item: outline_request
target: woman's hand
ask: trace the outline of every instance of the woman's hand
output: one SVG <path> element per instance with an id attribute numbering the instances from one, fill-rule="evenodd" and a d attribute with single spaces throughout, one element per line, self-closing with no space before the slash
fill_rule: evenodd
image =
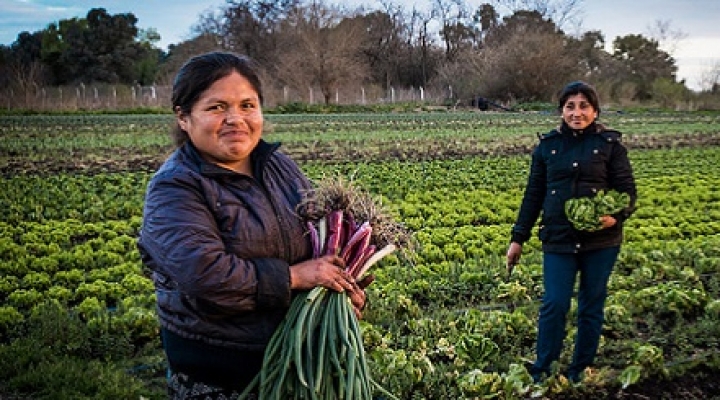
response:
<path id="1" fill-rule="evenodd" d="M 364 289 L 375 280 L 374 275 L 368 275 L 356 282 L 354 278 L 344 271 L 345 265 L 341 257 L 330 255 L 305 261 L 294 265 L 290 267 L 291 289 L 311 289 L 317 286 L 321 286 L 335 291 L 347 293 L 353 305 L 355 314 L 359 320 L 362 316 L 362 311 L 366 305 L 366 295 Z"/>
<path id="2" fill-rule="evenodd" d="M 600 222 L 602 226 L 603 229 L 609 228 L 614 226 L 617 222 L 617 220 L 613 217 L 609 215 L 605 215 L 605 216 L 600 217 Z"/>
<path id="3" fill-rule="evenodd" d="M 311 289 L 317 286 L 321 286 L 335 291 L 342 292 L 352 290 L 355 284 L 354 280 L 349 274 L 344 271 L 345 265 L 343 259 L 338 256 L 330 255 L 325 256 L 309 260 L 290 266 L 291 289 Z"/>
<path id="4" fill-rule="evenodd" d="M 508 270 L 508 274 L 511 274 L 515 266 L 519 263 L 522 251 L 522 245 L 516 242 L 512 242 L 509 247 L 506 255 L 507 259 L 506 264 Z"/>
<path id="5" fill-rule="evenodd" d="M 358 320 L 362 318 L 362 312 L 365 306 L 366 302 L 366 293 L 357 283 L 353 283 L 353 288 L 347 292 L 353 306 L 353 310 Z"/>
<path id="6" fill-rule="evenodd" d="M 358 319 L 362 319 L 362 312 L 367 305 L 367 299 L 366 294 L 364 289 L 375 280 L 375 276 L 371 274 L 366 276 L 362 279 L 354 283 L 353 289 L 347 292 L 353 305 L 355 314 Z"/>

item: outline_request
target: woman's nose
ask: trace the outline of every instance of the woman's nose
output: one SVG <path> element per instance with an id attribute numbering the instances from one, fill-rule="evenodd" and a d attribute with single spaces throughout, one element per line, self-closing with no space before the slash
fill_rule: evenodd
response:
<path id="1" fill-rule="evenodd" d="M 225 119 L 228 124 L 234 124 L 240 121 L 242 121 L 242 113 L 239 109 L 232 107 L 231 107 L 227 109 Z"/>

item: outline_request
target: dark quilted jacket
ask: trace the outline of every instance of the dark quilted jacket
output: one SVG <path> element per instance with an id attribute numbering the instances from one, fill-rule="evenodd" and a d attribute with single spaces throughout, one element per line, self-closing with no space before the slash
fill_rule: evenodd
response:
<path id="1" fill-rule="evenodd" d="M 190 143 L 176 150 L 153 177 L 147 188 L 143 223 L 138 243 L 144 264 L 152 271 L 156 289 L 158 313 L 162 326 L 182 337 L 241 350 L 262 350 L 289 307 L 291 296 L 289 266 L 311 257 L 311 247 L 302 223 L 294 212 L 302 191 L 310 187 L 310 183 L 293 161 L 276 151 L 279 146 L 261 141 L 251 156 L 255 179 L 205 162 Z"/>
<path id="2" fill-rule="evenodd" d="M 599 124 L 592 124 L 583 132 L 573 131 L 564 123 L 560 130 L 554 130 L 541 136 L 539 144 L 533 151 L 530 173 L 518 217 L 512 228 L 512 240 L 521 244 L 530 238 L 532 228 L 540 216 L 539 237 L 542 243 L 543 251 L 565 253 L 579 252 L 620 245 L 622 241 L 623 222 L 632 214 L 637 196 L 633 174 L 626 148 L 622 145 L 620 132 L 608 130 Z M 593 232 L 576 231 L 565 216 L 564 204 L 570 198 L 596 195 L 597 191 L 610 189 L 631 194 L 631 206 L 614 216 L 619 222 L 613 227 Z"/>

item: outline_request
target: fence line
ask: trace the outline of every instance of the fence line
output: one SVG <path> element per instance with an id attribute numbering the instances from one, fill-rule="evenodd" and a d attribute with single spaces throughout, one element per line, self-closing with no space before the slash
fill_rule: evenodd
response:
<path id="1" fill-rule="evenodd" d="M 9 110 L 21 109 L 39 111 L 98 110 L 118 110 L 138 108 L 153 108 L 170 109 L 172 88 L 164 85 L 144 86 L 109 85 L 87 85 L 82 84 L 75 86 L 45 87 L 34 87 L 23 90 L 10 88 L 0 89 L 0 107 Z M 391 88 L 387 90 L 377 87 L 356 87 L 335 90 L 329 97 L 330 104 L 351 105 L 370 105 L 409 102 L 422 102 L 430 104 L 436 104 L 449 100 L 447 90 L 441 93 L 423 88 Z M 264 94 L 266 106 L 271 107 L 283 104 L 297 103 L 314 104 L 325 104 L 325 97 L 319 88 L 309 87 L 303 90 L 288 87 L 268 88 Z"/>

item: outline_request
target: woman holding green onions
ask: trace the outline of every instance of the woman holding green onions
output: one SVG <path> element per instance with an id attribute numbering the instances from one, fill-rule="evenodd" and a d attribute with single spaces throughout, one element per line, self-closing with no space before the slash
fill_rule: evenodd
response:
<path id="1" fill-rule="evenodd" d="M 305 225 L 295 210 L 311 184 L 296 164 L 278 150 L 279 145 L 262 140 L 264 121 L 262 110 L 263 96 L 259 77 L 250 59 L 230 53 L 212 52 L 191 58 L 179 71 L 174 81 L 172 99 L 176 122 L 173 135 L 177 148 L 155 174 L 147 188 L 143 223 L 138 243 L 144 264 L 151 270 L 155 285 L 162 340 L 169 367 L 168 381 L 170 399 L 194 398 L 213 399 L 236 398 L 260 370 L 266 345 L 288 310 L 294 291 L 322 287 L 349 294 L 358 317 L 365 302 L 365 292 L 344 269 L 343 259 L 333 254 L 312 259 L 313 247 Z"/>

